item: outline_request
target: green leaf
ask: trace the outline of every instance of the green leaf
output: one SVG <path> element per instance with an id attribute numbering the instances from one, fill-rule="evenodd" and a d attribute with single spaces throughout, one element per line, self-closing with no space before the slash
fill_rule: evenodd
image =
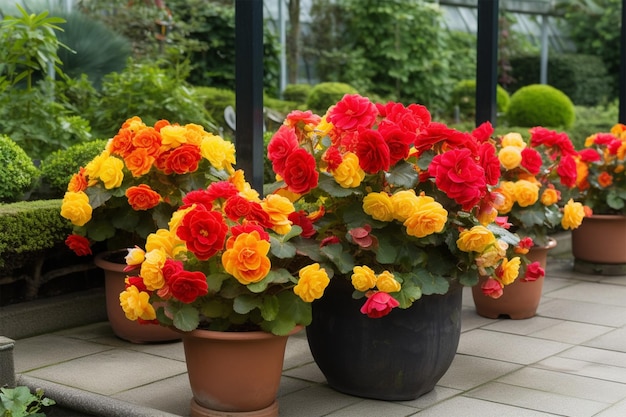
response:
<path id="1" fill-rule="evenodd" d="M 278 258 L 283 259 L 289 259 L 294 257 L 296 253 L 296 246 L 290 242 L 282 241 L 273 236 L 270 236 L 270 242 L 271 246 L 270 249 L 272 254 Z"/>
<path id="2" fill-rule="evenodd" d="M 321 252 L 331 261 L 335 264 L 340 273 L 345 274 L 351 272 L 354 267 L 354 260 L 352 256 L 349 251 L 344 251 L 342 244 L 332 244 L 320 248 L 320 252 Z"/>
<path id="3" fill-rule="evenodd" d="M 418 174 L 413 167 L 413 165 L 408 163 L 404 161 L 400 161 L 392 168 L 386 176 L 387 181 L 397 187 L 402 187 L 407 189 L 411 189 L 417 184 L 418 180 Z"/>
<path id="4" fill-rule="evenodd" d="M 623 199 L 619 196 L 617 192 L 613 190 L 611 190 L 607 195 L 606 201 L 608 206 L 612 209 L 616 210 L 620 210 L 624 207 L 625 203 Z"/>
<path id="5" fill-rule="evenodd" d="M 278 314 L 280 308 L 279 301 L 278 297 L 274 295 L 270 295 L 265 297 L 264 297 L 262 302 L 260 306 L 261 313 L 264 320 L 270 321 L 275 320 Z"/>
<path id="6" fill-rule="evenodd" d="M 415 273 L 415 278 L 419 284 L 423 295 L 444 294 L 448 291 L 449 287 L 449 281 L 445 277 L 438 275 L 432 274 L 426 270 L 422 269 L 418 269 Z"/>
<path id="7" fill-rule="evenodd" d="M 343 188 L 335 181 L 333 177 L 327 174 L 321 174 L 319 178 L 318 184 L 319 188 L 326 192 L 333 197 L 347 197 L 358 192 L 357 190 L 350 188 Z"/>
<path id="8" fill-rule="evenodd" d="M 471 269 L 469 270 L 464 272 L 458 276 L 459 282 L 461 284 L 464 286 L 471 287 L 478 284 L 479 279 L 479 275 L 477 271 Z"/>
<path id="9" fill-rule="evenodd" d="M 191 331 L 197 328 L 199 324 L 199 313 L 197 309 L 193 306 L 189 304 L 182 304 L 175 306 L 171 306 L 170 310 L 172 314 L 174 326 L 180 330 L 185 331 Z"/>
<path id="10" fill-rule="evenodd" d="M 253 295 L 245 294 L 239 296 L 234 299 L 233 305 L 233 309 L 236 313 L 241 314 L 246 314 L 255 309 L 261 307 L 261 302 L 260 298 Z"/>

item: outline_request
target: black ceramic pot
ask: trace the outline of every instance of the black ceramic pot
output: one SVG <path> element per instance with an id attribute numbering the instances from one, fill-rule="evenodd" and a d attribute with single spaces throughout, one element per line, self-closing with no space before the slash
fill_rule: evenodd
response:
<path id="1" fill-rule="evenodd" d="M 347 280 L 334 277 L 322 298 L 312 304 L 313 322 L 306 328 L 309 345 L 315 361 L 325 376 L 330 387 L 340 392 L 356 396 L 381 400 L 411 400 L 431 391 L 448 369 L 456 353 L 461 330 L 462 286 L 451 289 L 447 294 L 423 296 L 408 309 L 395 309 L 387 316 L 376 319 L 369 318 L 358 311 L 365 300 L 354 300 L 351 296 L 353 289 Z"/>

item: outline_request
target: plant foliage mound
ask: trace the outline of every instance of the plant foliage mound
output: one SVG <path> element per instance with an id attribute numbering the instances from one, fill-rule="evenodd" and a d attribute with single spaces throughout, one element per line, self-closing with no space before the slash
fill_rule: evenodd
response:
<path id="1" fill-rule="evenodd" d="M 522 88 L 517 91 L 511 96 L 511 100 L 507 114 L 507 118 L 509 125 L 515 126 L 528 127 L 540 126 L 566 129 L 572 126 L 575 120 L 575 110 L 574 105 L 567 95 L 552 86 L 539 84 L 533 84 Z"/>

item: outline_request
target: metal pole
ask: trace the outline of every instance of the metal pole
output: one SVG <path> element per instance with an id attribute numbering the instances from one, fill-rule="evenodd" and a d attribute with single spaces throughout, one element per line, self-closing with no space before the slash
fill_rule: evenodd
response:
<path id="1" fill-rule="evenodd" d="M 475 122 L 477 126 L 489 120 L 495 128 L 496 123 L 497 113 L 496 93 L 497 83 L 498 23 L 498 10 L 499 0 L 478 0 L 478 23 L 477 46 L 476 94 L 476 115 Z"/>
<path id="2" fill-rule="evenodd" d="M 548 52 L 549 48 L 548 35 L 548 18 L 547 14 L 542 16 L 541 39 L 541 51 L 540 74 L 540 84 L 547 84 L 548 64 Z"/>
<path id="3" fill-rule="evenodd" d="M 280 56 L 280 81 L 279 90 L 282 98 L 282 94 L 287 84 L 287 71 L 286 48 L 286 24 L 284 12 L 284 0 L 278 0 L 278 13 L 279 21 L 280 43 L 281 47 Z"/>
<path id="4" fill-rule="evenodd" d="M 619 118 L 618 122 L 622 123 L 626 123 L 626 0 L 622 0 L 622 27 L 620 43 L 620 56 L 619 79 Z"/>
<path id="5" fill-rule="evenodd" d="M 235 0 L 235 41 L 236 55 L 235 70 L 236 84 L 235 88 L 236 96 L 236 147 L 238 167 L 244 170 L 247 180 L 261 195 L 263 190 L 263 169 L 264 155 L 263 130 L 263 0 Z"/>

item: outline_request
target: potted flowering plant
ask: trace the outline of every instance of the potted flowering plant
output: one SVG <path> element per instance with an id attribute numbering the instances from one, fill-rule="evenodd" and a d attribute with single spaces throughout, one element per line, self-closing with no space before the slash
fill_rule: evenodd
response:
<path id="1" fill-rule="evenodd" d="M 522 138 L 521 134 L 514 132 L 508 133 L 497 140 L 498 155 L 501 165 L 502 174 L 497 191 L 505 198 L 498 208 L 499 214 L 505 218 L 499 220 L 515 230 L 525 241 L 526 247 L 545 246 L 550 243 L 548 233 L 559 227 L 567 230 L 577 228 L 581 223 L 585 213 L 582 204 L 574 202 L 573 198 L 569 198 L 567 202 L 563 203 L 562 194 L 570 195 L 576 186 L 577 173 L 575 157 L 577 153 L 571 141 L 566 133 L 561 133 L 541 127 L 535 127 L 530 130 L 530 139 L 528 143 Z"/>
<path id="2" fill-rule="evenodd" d="M 155 331 L 136 326 L 130 328 L 119 307 L 118 296 L 124 285 L 124 252 L 116 252 L 120 249 L 132 247 L 144 241 L 147 235 L 162 227 L 166 227 L 171 215 L 182 203 L 183 196 L 194 189 L 206 186 L 209 182 L 227 178 L 234 170 L 234 145 L 194 124 L 180 125 L 161 120 L 149 127 L 140 118 L 135 116 L 125 121 L 118 132 L 107 144 L 103 151 L 71 178 L 61 206 L 61 215 L 73 223 L 73 232 L 66 240 L 66 244 L 79 255 L 91 255 L 94 242 L 102 242 L 108 250 L 97 255 L 95 260 L 98 265 L 105 268 L 105 283 L 108 304 L 107 308 L 109 319 L 116 334 L 124 339 L 140 342 L 146 341 L 141 334 L 150 339 Z M 178 335 L 168 330 L 163 336 L 171 338 Z M 112 258 L 117 253 L 120 257 Z"/>
<path id="3" fill-rule="evenodd" d="M 318 342 L 312 342 L 313 334 L 329 331 L 327 325 L 336 329 L 351 309 L 371 323 L 365 325 L 358 317 L 346 324 L 351 330 L 372 326 L 393 327 L 391 321 L 403 312 L 415 311 L 446 321 L 446 333 L 455 334 L 458 322 L 450 323 L 446 307 L 440 315 L 436 307 L 419 308 L 425 302 L 442 300 L 451 295 L 460 310 L 460 288 L 477 284 L 479 273 L 490 278 L 482 287 L 485 294 L 496 297 L 518 277 L 521 259 L 513 253 L 518 237 L 494 223 L 500 196 L 492 191 L 500 178 L 500 165 L 494 144 L 489 140 L 493 130 L 487 122 L 468 134 L 433 121 L 427 108 L 417 104 L 406 106 L 400 103 L 375 104 L 364 96 L 346 95 L 322 116 L 309 112 L 293 111 L 268 144 L 268 155 L 279 180 L 266 191 L 282 193 L 295 201 L 301 227 L 306 233 L 292 240 L 296 248 L 296 260 L 309 259 L 319 263 L 334 275 L 329 288 L 344 283 L 349 289 L 339 297 L 330 293 L 313 303 L 313 321 L 307 332 L 314 357 L 331 385 L 340 391 L 382 399 L 414 398 L 429 390 L 442 374 L 441 370 L 405 369 L 406 364 L 416 364 L 415 358 L 400 357 L 388 351 L 375 353 L 386 357 L 382 361 L 363 356 L 369 335 L 362 338 L 350 332 Z M 378 361 L 392 373 L 430 378 L 434 380 L 402 383 L 382 377 L 384 369 L 369 370 L 369 375 L 355 375 L 355 370 Z M 445 345 L 449 352 L 436 352 L 445 370 L 456 352 L 457 339 L 438 343 L 437 350 Z M 327 299 L 332 306 L 349 308 L 319 315 L 315 312 Z M 419 318 L 400 318 L 401 334 L 406 335 Z M 383 344 L 407 346 L 407 341 L 385 339 Z M 420 352 L 427 358 L 433 353 Z"/>
<path id="4" fill-rule="evenodd" d="M 583 205 L 570 198 L 564 204 L 562 194 L 570 195 L 575 187 L 577 175 L 575 157 L 577 153 L 567 134 L 558 132 L 541 127 L 535 127 L 530 130 L 530 138 L 527 143 L 518 132 L 511 132 L 495 140 L 501 167 L 501 178 L 496 190 L 503 198 L 497 208 L 500 216 L 495 220 L 504 227 L 515 231 L 521 238 L 520 246 L 516 250 L 527 255 L 526 260 L 522 262 L 525 272 L 520 280 L 510 287 L 502 298 L 494 299 L 484 299 L 477 288 L 473 289 L 474 300 L 478 314 L 492 318 L 506 315 L 515 320 L 534 316 L 540 301 L 543 285 L 548 250 L 556 246 L 556 240 L 549 237 L 549 232 L 561 227 L 565 229 L 576 229 L 581 223 L 585 214 Z"/>
<path id="5" fill-rule="evenodd" d="M 279 384 L 287 336 L 311 323 L 311 302 L 321 296 L 329 281 L 326 271 L 313 261 L 295 271 L 287 268 L 294 253 L 289 241 L 300 234 L 303 228 L 292 225 L 293 203 L 285 197 L 274 193 L 263 198 L 245 182 L 242 171 L 237 171 L 224 180 L 211 183 L 207 188 L 191 191 L 183 197 L 181 207 L 173 213 L 167 227 L 148 235 L 144 249 L 137 247 L 129 250 L 127 257 L 128 271 L 136 269 L 139 275 L 128 277 L 126 288 L 119 296 L 122 309 L 129 320 L 140 320 L 174 328 L 182 333 L 190 382 L 193 393 L 192 415 L 217 415 L 206 410 L 242 412 L 254 411 L 262 415 L 278 415 L 275 397 Z M 240 392 L 255 392 L 250 397 Z M 245 373 L 233 371 L 241 368 Z"/>
<path id="6" fill-rule="evenodd" d="M 590 214 L 583 222 L 580 228 L 572 232 L 572 248 L 576 261 L 590 262 L 597 264 L 626 264 L 626 242 L 623 238 L 626 232 L 626 125 L 619 123 L 610 128 L 610 132 L 599 132 L 588 137 L 585 142 L 585 148 L 579 151 L 577 158 L 578 179 L 577 184 L 580 194 L 579 199 L 589 208 Z M 592 266 L 593 271 L 599 271 L 598 266 Z M 616 273 L 623 273 L 623 268 L 618 268 Z"/>
<path id="7" fill-rule="evenodd" d="M 61 215 L 71 221 L 74 226 L 74 232 L 65 243 L 79 255 L 91 254 L 92 243 L 106 241 L 109 250 L 131 247 L 143 241 L 148 234 L 167 224 L 172 212 L 182 203 L 182 197 L 189 191 L 204 186 L 210 181 L 224 177 L 233 171 L 234 155 L 234 145 L 194 124 L 182 126 L 163 120 L 159 121 L 153 126 L 148 126 L 137 115 L 125 121 L 118 132 L 108 143 L 103 151 L 72 177 L 62 203 Z"/>

